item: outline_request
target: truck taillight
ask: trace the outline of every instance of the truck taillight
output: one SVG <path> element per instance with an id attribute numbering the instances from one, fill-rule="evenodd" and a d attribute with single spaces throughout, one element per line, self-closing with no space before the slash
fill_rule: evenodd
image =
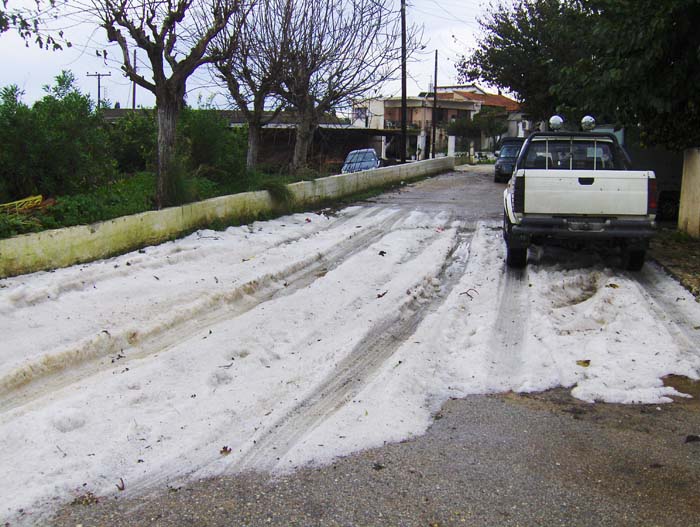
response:
<path id="1" fill-rule="evenodd" d="M 657 184 L 655 178 L 648 178 L 648 201 L 647 214 L 656 214 L 657 210 Z"/>
<path id="2" fill-rule="evenodd" d="M 516 213 L 520 213 L 524 212 L 525 194 L 525 180 L 524 176 L 519 176 L 514 178 L 513 206 L 513 211 Z"/>

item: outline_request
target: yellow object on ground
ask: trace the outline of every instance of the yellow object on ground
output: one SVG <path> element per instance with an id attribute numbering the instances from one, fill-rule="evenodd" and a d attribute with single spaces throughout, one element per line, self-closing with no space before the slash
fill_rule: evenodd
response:
<path id="1" fill-rule="evenodd" d="M 22 212 L 40 206 L 43 200 L 43 195 L 38 195 L 36 196 L 31 196 L 23 199 L 8 203 L 0 204 L 0 212 Z"/>

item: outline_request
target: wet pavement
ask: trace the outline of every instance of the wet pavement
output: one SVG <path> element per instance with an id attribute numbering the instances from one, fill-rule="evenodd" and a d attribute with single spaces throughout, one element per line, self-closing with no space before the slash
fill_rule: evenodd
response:
<path id="1" fill-rule="evenodd" d="M 176 489 L 163 489 L 152 495 L 137 499 L 103 498 L 98 504 L 68 506 L 52 524 L 58 526 L 196 525 L 201 526 L 453 526 L 700 526 L 700 442 L 685 442 L 689 431 L 700 431 L 700 412 L 684 404 L 657 406 L 590 405 L 571 398 L 565 389 L 534 395 L 477 396 L 446 402 L 427 434 L 416 439 L 358 453 L 321 468 L 309 468 L 279 479 L 257 473 L 198 482 Z"/>
<path id="2" fill-rule="evenodd" d="M 473 167 L 466 166 L 460 167 L 455 172 L 428 179 L 382 195 L 369 201 L 374 204 L 384 204 L 395 207 L 408 208 L 430 213 L 445 212 L 451 214 L 457 219 L 473 222 L 481 220 L 501 220 L 503 212 L 503 191 L 507 185 L 493 182 L 493 165 L 478 165 Z"/>

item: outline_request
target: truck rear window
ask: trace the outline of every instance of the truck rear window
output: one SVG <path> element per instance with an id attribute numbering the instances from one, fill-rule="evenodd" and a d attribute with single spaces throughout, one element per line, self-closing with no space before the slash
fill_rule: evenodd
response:
<path id="1" fill-rule="evenodd" d="M 613 143 L 609 141 L 587 140 L 559 140 L 546 139 L 531 142 L 529 146 L 523 167 L 527 169 L 582 170 L 623 170 L 627 168 L 615 151 Z"/>

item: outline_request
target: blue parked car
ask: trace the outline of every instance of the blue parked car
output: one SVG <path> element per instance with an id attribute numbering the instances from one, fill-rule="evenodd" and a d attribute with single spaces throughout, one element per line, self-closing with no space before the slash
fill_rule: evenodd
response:
<path id="1" fill-rule="evenodd" d="M 364 149 L 351 151 L 347 156 L 341 171 L 341 173 L 351 173 L 380 167 L 381 163 L 374 149 L 368 148 L 370 149 Z"/>

